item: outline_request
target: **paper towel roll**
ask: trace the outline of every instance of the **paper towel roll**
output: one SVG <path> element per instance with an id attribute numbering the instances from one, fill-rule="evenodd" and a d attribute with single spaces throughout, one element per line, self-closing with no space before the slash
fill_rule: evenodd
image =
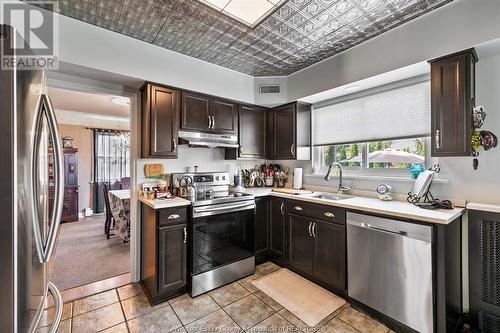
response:
<path id="1" fill-rule="evenodd" d="M 301 189 L 302 187 L 302 183 L 303 169 L 301 168 L 294 168 L 293 189 Z"/>

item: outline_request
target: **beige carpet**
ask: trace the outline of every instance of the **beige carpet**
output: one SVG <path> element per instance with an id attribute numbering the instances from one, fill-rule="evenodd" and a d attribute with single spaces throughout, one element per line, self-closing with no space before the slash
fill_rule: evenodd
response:
<path id="1" fill-rule="evenodd" d="M 77 222 L 67 223 L 62 223 L 55 254 L 55 262 L 50 279 L 60 290 L 64 290 L 113 277 L 130 271 L 130 243 L 125 243 L 115 235 L 107 240 L 104 231 L 104 216 L 97 216 L 84 219 Z"/>
<path id="2" fill-rule="evenodd" d="M 299 318 L 309 326 L 315 326 L 325 318 L 346 303 L 346 301 L 330 292 L 298 275 L 287 269 L 283 268 L 275 272 L 252 282 L 255 286 L 280 304 L 286 309 Z"/>

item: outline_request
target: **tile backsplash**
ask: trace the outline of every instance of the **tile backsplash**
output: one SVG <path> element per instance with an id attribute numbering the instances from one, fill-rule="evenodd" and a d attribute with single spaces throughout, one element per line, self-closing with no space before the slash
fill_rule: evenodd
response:
<path id="1" fill-rule="evenodd" d="M 194 166 L 198 166 L 198 172 L 213 171 L 226 171 L 230 173 L 231 179 L 233 175 L 241 169 L 246 169 L 253 168 L 260 165 L 266 161 L 262 160 L 243 161 L 239 160 L 224 160 L 224 149 L 214 148 L 192 148 L 180 146 L 177 159 L 139 159 L 137 171 L 137 184 L 148 182 L 152 181 L 144 176 L 144 165 L 150 163 L 163 163 L 166 177 L 172 173 L 183 172 L 187 171 L 194 172 Z"/>

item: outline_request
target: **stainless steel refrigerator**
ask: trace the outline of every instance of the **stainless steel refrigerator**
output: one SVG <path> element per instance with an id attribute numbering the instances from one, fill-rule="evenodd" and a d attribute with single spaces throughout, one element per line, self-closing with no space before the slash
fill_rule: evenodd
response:
<path id="1" fill-rule="evenodd" d="M 1 70 L 0 75 L 0 280 L 0 332 L 4 333 L 12 332 L 17 333 L 32 332 L 36 329 L 44 308 L 50 305 L 56 306 L 55 316 L 50 332 L 56 332 L 62 315 L 62 299 L 58 290 L 49 280 L 57 239 L 61 215 L 64 186 L 62 144 L 54 112 L 47 94 L 44 73 L 38 70 Z M 11 43 L 13 31 L 11 27 L 0 25 L 0 39 L 4 53 L 15 54 Z"/>

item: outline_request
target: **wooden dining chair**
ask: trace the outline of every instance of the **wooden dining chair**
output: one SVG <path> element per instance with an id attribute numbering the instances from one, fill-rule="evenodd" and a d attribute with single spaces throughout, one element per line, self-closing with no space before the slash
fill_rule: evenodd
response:
<path id="1" fill-rule="evenodd" d="M 130 181 L 130 177 L 124 177 L 122 178 L 121 179 L 121 189 L 130 189 L 131 187 Z"/>
<path id="2" fill-rule="evenodd" d="M 113 217 L 110 205 L 109 196 L 109 192 L 108 187 L 104 182 L 103 187 L 103 191 L 105 203 L 106 214 L 105 227 L 104 225 L 105 230 L 105 234 L 108 240 L 110 237 L 111 227 L 112 223 L 114 228 L 114 217 Z"/>

